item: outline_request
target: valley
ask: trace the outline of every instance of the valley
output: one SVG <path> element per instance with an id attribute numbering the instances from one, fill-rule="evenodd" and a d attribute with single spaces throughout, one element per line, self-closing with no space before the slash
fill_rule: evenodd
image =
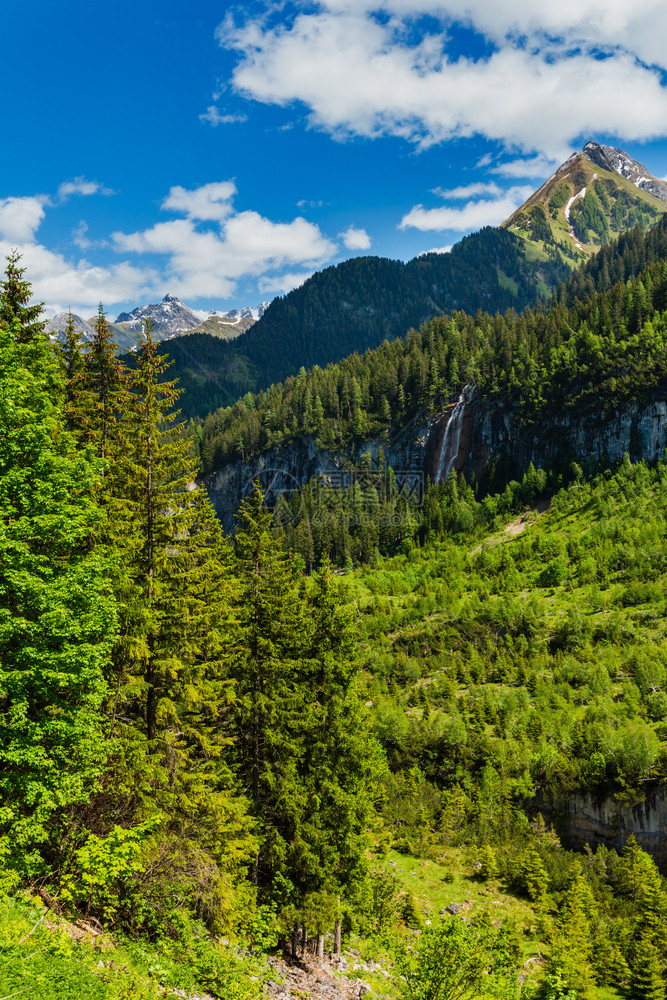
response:
<path id="1" fill-rule="evenodd" d="M 9 256 L 0 294 L 0 995 L 45 1000 L 156 1000 L 163 997 L 236 1000 L 665 1000 L 667 949 L 667 187 L 620 150 L 587 142 L 501 227 L 468 236 L 450 251 L 402 263 L 365 256 L 317 273 L 300 288 L 258 309 L 202 318 L 172 296 L 108 323 L 103 308 L 86 327 L 68 316 L 62 331 L 44 326 L 17 253 Z M 121 355 L 116 330 L 139 334 L 135 350 Z"/>

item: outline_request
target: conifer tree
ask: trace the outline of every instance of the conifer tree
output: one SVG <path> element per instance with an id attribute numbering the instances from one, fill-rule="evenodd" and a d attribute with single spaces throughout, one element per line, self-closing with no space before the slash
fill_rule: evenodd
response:
<path id="1" fill-rule="evenodd" d="M 14 864 L 31 875 L 42 865 L 38 850 L 41 845 L 59 842 L 62 812 L 86 801 L 105 768 L 108 749 L 102 730 L 99 710 L 105 694 L 104 674 L 117 628 L 114 603 L 105 578 L 106 566 L 93 546 L 93 533 L 100 516 L 93 494 L 96 469 L 86 458 L 76 455 L 73 439 L 64 431 L 55 402 L 63 392 L 55 361 L 46 337 L 25 338 L 25 330 L 17 319 L 0 326 L 0 800 L 0 836 L 8 836 Z"/>
<path id="2" fill-rule="evenodd" d="M 121 621 L 121 638 L 114 649 L 112 682 L 115 692 L 111 709 L 113 731 L 142 763 L 134 779 L 133 795 L 145 814 L 161 813 L 162 822 L 155 849 L 160 857 L 168 856 L 175 871 L 184 870 L 183 880 L 199 908 L 216 911 L 223 926 L 232 920 L 233 883 L 257 846 L 224 752 L 227 743 L 220 725 L 228 698 L 223 642 L 230 597 L 221 529 L 204 490 L 195 485 L 196 468 L 174 410 L 179 391 L 174 382 L 162 380 L 168 363 L 157 352 L 148 323 L 137 352 L 137 366 L 130 376 L 124 412 L 114 419 L 114 438 L 108 437 L 110 462 L 105 482 L 107 541 L 118 554 L 114 580 Z"/>
<path id="3" fill-rule="evenodd" d="M 81 403 L 84 387 L 84 376 L 85 364 L 83 352 L 81 346 L 81 333 L 77 331 L 70 309 L 65 327 L 64 340 L 56 344 L 56 354 L 62 377 L 64 381 L 63 414 L 67 429 L 79 437 L 83 432 L 84 413 Z"/>
<path id="4" fill-rule="evenodd" d="M 144 718 L 146 736 L 151 742 L 168 726 L 184 727 L 183 712 L 188 713 L 188 690 L 202 708 L 220 680 L 218 632 L 215 625 L 225 612 L 221 531 L 204 490 L 195 486 L 196 469 L 174 411 L 179 391 L 175 383 L 162 379 L 168 363 L 158 354 L 148 326 L 137 351 L 137 367 L 130 377 L 127 410 L 123 415 L 124 449 L 116 454 L 109 474 L 110 516 L 119 520 L 113 530 L 120 546 L 128 597 L 124 610 L 127 626 L 123 651 L 131 675 L 142 675 L 136 692 Z"/>
<path id="5" fill-rule="evenodd" d="M 326 561 L 315 581 L 314 591 L 309 600 L 310 631 L 308 657 L 308 732 L 302 779 L 308 791 L 305 823 L 310 827 L 310 851 L 316 862 L 309 874 L 302 866 L 301 874 L 310 878 L 309 891 L 326 890 L 345 893 L 353 882 L 361 878 L 365 870 L 366 837 L 365 833 L 369 812 L 368 788 L 378 781 L 385 767 L 381 749 L 370 734 L 355 682 L 357 671 L 353 658 L 353 630 L 349 612 L 342 606 L 334 587 L 331 565 Z"/>
<path id="6" fill-rule="evenodd" d="M 39 319 L 42 312 L 43 303 L 29 305 L 32 294 L 31 284 L 23 278 L 26 268 L 19 266 L 21 255 L 18 250 L 12 250 L 6 259 L 6 267 L 0 286 L 0 324 L 9 325 L 14 318 L 19 324 L 17 336 L 19 342 L 27 342 L 44 332 L 44 322 Z"/>
<path id="7" fill-rule="evenodd" d="M 289 845 L 300 839 L 299 823 L 304 804 L 305 790 L 298 776 L 304 749 L 304 733 L 308 724 L 304 702 L 306 692 L 302 658 L 306 650 L 309 624 L 304 603 L 298 593 L 294 560 L 284 552 L 270 530 L 271 517 L 263 508 L 263 495 L 258 489 L 253 497 L 240 506 L 238 530 L 234 542 L 235 570 L 240 586 L 235 598 L 235 647 L 230 666 L 234 697 L 230 714 L 230 735 L 234 740 L 237 772 L 252 803 L 254 812 L 263 822 L 263 843 L 253 866 L 253 880 L 257 885 L 269 885 L 275 873 L 284 867 Z"/>
<path id="8" fill-rule="evenodd" d="M 632 1000 L 665 1000 L 665 985 L 658 950 L 652 940 L 651 932 L 647 930 L 639 938 L 634 946 L 631 958 L 631 975 L 629 992 Z"/>
<path id="9" fill-rule="evenodd" d="M 108 458 L 112 447 L 116 424 L 126 407 L 125 394 L 127 390 L 127 374 L 123 365 L 117 356 L 117 349 L 101 303 L 94 325 L 95 335 L 85 356 L 86 374 L 81 405 L 86 415 L 83 442 L 92 444 L 100 458 Z"/>

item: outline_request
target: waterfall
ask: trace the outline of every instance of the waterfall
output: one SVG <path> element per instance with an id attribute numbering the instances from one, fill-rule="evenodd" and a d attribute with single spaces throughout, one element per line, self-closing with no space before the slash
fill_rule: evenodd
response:
<path id="1" fill-rule="evenodd" d="M 463 389 L 448 419 L 442 441 L 435 479 L 436 484 L 447 479 L 452 466 L 458 454 L 461 431 L 466 403 L 470 401 L 475 387 L 467 384 Z"/>

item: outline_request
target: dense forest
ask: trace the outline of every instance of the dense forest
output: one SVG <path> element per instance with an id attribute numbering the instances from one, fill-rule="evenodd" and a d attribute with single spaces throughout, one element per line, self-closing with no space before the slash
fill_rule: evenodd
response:
<path id="1" fill-rule="evenodd" d="M 665 630 L 667 463 L 624 462 L 606 470 L 529 468 L 521 482 L 490 483 L 483 493 L 453 476 L 412 505 L 386 475 L 386 491 L 326 496 L 312 483 L 299 498 L 301 520 L 283 507 L 268 513 L 259 490 L 241 507 L 234 537 L 224 536 L 201 486 L 190 436 L 177 417 L 179 390 L 146 327 L 131 368 L 117 357 L 101 306 L 92 343 L 82 346 L 72 323 L 62 344 L 50 345 L 16 253 L 0 285 L 0 994 L 42 1000 L 127 1000 L 207 993 L 225 1000 L 259 1000 L 274 972 L 264 956 L 280 950 L 304 962 L 328 952 L 356 954 L 369 997 L 406 999 L 665 1000 L 667 884 L 652 857 L 630 836 L 621 848 L 569 849 L 566 803 L 579 793 L 624 810 L 660 792 L 667 777 L 667 637 Z M 210 418 L 202 440 L 212 455 L 268 446 L 269 435 L 309 433 L 338 443 L 376 429 L 458 393 L 471 377 L 481 392 L 517 403 L 526 421 L 546 418 L 554 401 L 579 405 L 595 393 L 610 402 L 664 382 L 665 226 L 647 238 L 632 232 L 563 287 L 553 309 L 500 316 L 455 312 L 365 355 L 299 376 Z M 349 530 L 313 533 L 313 505 L 346 514 Z"/>
<path id="2" fill-rule="evenodd" d="M 218 406 L 228 405 L 247 392 L 260 390 L 297 372 L 299 368 L 339 361 L 351 352 L 375 348 L 385 340 L 403 336 L 406 330 L 436 316 L 458 309 L 473 313 L 482 308 L 493 313 L 513 307 L 518 311 L 548 295 L 570 269 L 560 258 L 528 261 L 522 240 L 505 230 L 488 227 L 459 241 L 448 254 L 430 253 L 405 263 L 371 256 L 355 258 L 316 273 L 299 288 L 274 300 L 258 322 L 230 344 L 202 334 L 172 339 L 160 346 L 160 352 L 175 362 L 171 373 L 178 377 L 184 390 L 181 406 L 185 417 L 204 416 Z"/>
<path id="3" fill-rule="evenodd" d="M 473 316 L 461 311 L 435 319 L 398 339 L 326 367 L 315 367 L 255 395 L 247 394 L 235 403 L 208 416 L 199 432 L 204 475 L 237 458 L 251 456 L 305 435 L 315 436 L 318 447 L 341 451 L 352 443 L 394 432 L 421 412 L 431 412 L 457 396 L 463 383 L 475 383 L 478 393 L 501 404 L 519 407 L 526 422 L 540 420 L 556 407 L 577 407 L 591 402 L 609 407 L 661 384 L 665 369 L 665 313 L 667 309 L 667 223 L 663 220 L 645 235 L 640 228 L 631 231 L 603 250 L 559 289 L 557 302 L 547 309 L 491 315 L 480 311 Z"/>

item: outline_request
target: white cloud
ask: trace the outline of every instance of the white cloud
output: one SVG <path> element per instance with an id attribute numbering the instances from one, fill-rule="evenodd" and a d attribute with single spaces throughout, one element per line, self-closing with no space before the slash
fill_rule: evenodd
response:
<path id="1" fill-rule="evenodd" d="M 207 106 L 206 113 L 202 113 L 198 116 L 200 121 L 205 122 L 215 127 L 220 125 L 241 123 L 247 120 L 247 115 L 239 114 L 223 113 L 214 105 Z"/>
<path id="2" fill-rule="evenodd" d="M 258 283 L 259 290 L 263 294 L 286 294 L 295 288 L 299 287 L 312 276 L 313 271 L 308 271 L 303 273 L 288 273 L 275 277 L 269 277 L 261 278 Z"/>
<path id="3" fill-rule="evenodd" d="M 496 197 L 502 194 L 502 189 L 496 184 L 492 182 L 478 182 L 463 186 L 460 186 L 450 189 L 435 188 L 432 192 L 445 200 L 462 200 L 466 198 L 472 198 L 480 196 L 492 196 Z"/>
<path id="4" fill-rule="evenodd" d="M 44 196 L 30 196 L 28 197 L 10 197 L 0 200 L 0 238 L 15 245 L 33 241 L 35 232 L 39 227 L 45 215 L 45 207 L 48 203 L 48 198 Z"/>
<path id="5" fill-rule="evenodd" d="M 89 196 L 97 194 L 105 196 L 110 196 L 116 193 L 113 190 L 106 187 L 98 181 L 87 180 L 83 175 L 72 179 L 61 184 L 58 189 L 58 198 L 63 202 L 72 195 Z"/>
<path id="6" fill-rule="evenodd" d="M 451 252 L 453 246 L 452 244 L 444 246 L 431 248 L 427 250 L 421 251 L 417 256 L 424 256 L 428 254 L 435 253 L 442 253 L 442 254 Z"/>
<path id="7" fill-rule="evenodd" d="M 229 216 L 232 211 L 231 201 L 237 190 L 233 181 L 212 182 L 191 191 L 180 186 L 171 187 L 168 197 L 162 202 L 161 209 L 187 215 L 191 219 L 202 220 L 221 221 Z"/>
<path id="8" fill-rule="evenodd" d="M 75 263 L 37 243 L 28 242 L 21 244 L 18 248 L 22 254 L 22 266 L 26 267 L 26 274 L 32 285 L 35 299 L 46 301 L 48 314 L 52 315 L 69 307 L 84 318 L 94 313 L 100 301 L 110 304 L 132 300 L 140 300 L 154 288 L 159 276 L 154 270 L 137 268 L 127 262 L 122 262 L 109 267 L 97 266 L 84 259 Z M 0 241 L 0 257 L 4 258 L 15 244 L 11 241 Z"/>
<path id="9" fill-rule="evenodd" d="M 543 178 L 553 172 L 558 163 L 542 155 L 538 155 L 527 159 L 516 159 L 498 164 L 492 171 L 498 175 L 511 178 Z"/>
<path id="10" fill-rule="evenodd" d="M 191 191 L 174 187 L 161 207 L 186 214 L 188 218 L 159 223 L 146 230 L 127 234 L 119 232 L 111 234 L 116 250 L 137 254 L 155 254 L 166 257 L 165 281 L 174 293 L 183 297 L 214 296 L 228 297 L 235 292 L 237 282 L 241 277 L 263 275 L 265 281 L 278 287 L 295 276 L 291 274 L 284 276 L 270 274 L 300 265 L 312 269 L 323 264 L 335 254 L 336 246 L 314 225 L 300 216 L 289 222 L 274 222 L 253 211 L 234 212 L 230 200 L 235 190 L 233 182 L 219 182 Z M 215 230 L 200 226 L 201 221 L 219 221 L 221 226 Z"/>
<path id="11" fill-rule="evenodd" d="M 72 232 L 72 240 L 80 249 L 85 250 L 90 248 L 93 244 L 87 235 L 89 227 L 87 223 L 82 219 Z"/>
<path id="12" fill-rule="evenodd" d="M 550 158 L 564 159 L 576 137 L 606 134 L 637 141 L 667 134 L 667 93 L 653 64 L 666 65 L 667 5 L 661 0 L 640 0 L 631 6 L 620 0 L 550 0 L 531 6 L 523 0 L 505 0 L 493 5 L 486 0 L 386 0 L 380 4 L 350 0 L 327 0 L 281 24 L 250 17 L 238 24 L 229 15 L 218 30 L 219 43 L 239 54 L 232 81 L 237 91 L 256 100 L 285 106 L 300 101 L 310 109 L 309 124 L 341 137 L 353 134 L 366 136 L 395 135 L 421 145 L 480 134 L 503 143 L 507 148 L 540 152 Z M 482 59 L 463 58 L 449 48 L 447 28 L 455 20 L 479 30 L 497 49 Z M 414 18 L 426 12 L 440 19 L 440 29 L 422 29 Z"/>
<path id="13" fill-rule="evenodd" d="M 523 0 L 440 0 L 384 0 L 380 3 L 369 0 L 327 0 L 319 6 L 337 14 L 362 15 L 381 10 L 400 19 L 408 19 L 427 14 L 445 21 L 456 20 L 472 26 L 499 45 L 507 38 L 525 38 L 531 43 L 536 39 L 561 40 L 563 46 L 570 48 L 575 44 L 591 47 L 625 47 L 647 63 L 667 67 L 664 39 L 667 28 L 667 9 L 662 0 L 637 0 L 631 4 L 624 0 L 543 0 L 538 4 L 528 4 Z"/>
<path id="14" fill-rule="evenodd" d="M 350 250 L 368 250 L 371 246 L 371 240 L 367 232 L 362 227 L 361 229 L 350 226 L 346 231 L 340 234 L 342 240 L 345 247 Z"/>
<path id="15" fill-rule="evenodd" d="M 421 231 L 443 231 L 450 230 L 464 232 L 478 229 L 486 225 L 497 226 L 514 212 L 532 192 L 531 187 L 513 187 L 492 199 L 472 200 L 459 209 L 446 206 L 428 210 L 421 205 L 414 206 L 402 219 L 399 228 L 415 228 Z"/>

